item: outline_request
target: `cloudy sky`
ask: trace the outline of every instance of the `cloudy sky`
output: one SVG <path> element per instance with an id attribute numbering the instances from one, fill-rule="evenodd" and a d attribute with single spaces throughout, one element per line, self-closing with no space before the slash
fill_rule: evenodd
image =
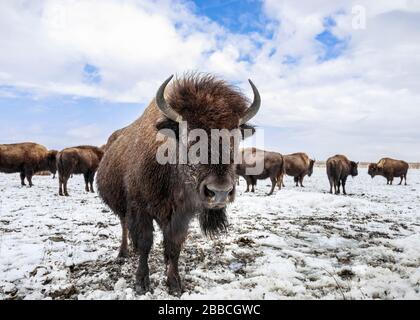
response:
<path id="1" fill-rule="evenodd" d="M 1 0 L 0 8 L 0 143 L 35 141 L 56 149 L 79 144 L 103 144 L 113 131 L 128 124 L 138 117 L 153 97 L 159 84 L 171 74 L 194 70 L 214 73 L 240 87 L 247 94 L 252 96 L 246 79 L 252 78 L 262 94 L 262 107 L 254 122 L 264 134 L 266 148 L 283 152 L 305 151 L 313 157 L 323 159 L 337 153 L 343 153 L 355 160 L 375 160 L 385 155 L 420 162 L 420 0 L 347 1 L 311 0 L 301 1 L 259 0 L 221 1 L 155 0 L 39 1 Z"/>

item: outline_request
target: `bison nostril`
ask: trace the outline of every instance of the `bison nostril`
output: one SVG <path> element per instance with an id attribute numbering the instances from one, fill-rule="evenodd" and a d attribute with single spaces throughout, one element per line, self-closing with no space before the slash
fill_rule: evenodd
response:
<path id="1" fill-rule="evenodd" d="M 204 192 L 205 196 L 211 198 L 215 197 L 215 192 L 214 192 L 211 190 L 206 186 L 204 188 Z"/>

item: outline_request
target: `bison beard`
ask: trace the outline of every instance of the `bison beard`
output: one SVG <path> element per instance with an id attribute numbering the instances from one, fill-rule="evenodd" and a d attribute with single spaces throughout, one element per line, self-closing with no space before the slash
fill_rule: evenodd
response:
<path id="1" fill-rule="evenodd" d="M 226 209 L 225 208 L 221 209 L 205 209 L 200 213 L 199 217 L 199 221 L 201 229 L 205 235 L 211 238 L 216 237 L 219 233 L 226 232 L 228 224 L 226 213 Z"/>

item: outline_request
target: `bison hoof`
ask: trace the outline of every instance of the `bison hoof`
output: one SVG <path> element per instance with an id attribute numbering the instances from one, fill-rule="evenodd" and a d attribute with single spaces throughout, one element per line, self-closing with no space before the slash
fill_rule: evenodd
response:
<path id="1" fill-rule="evenodd" d="M 135 286 L 135 290 L 138 295 L 143 295 L 149 292 L 153 293 L 153 292 L 150 287 L 150 280 L 148 275 L 141 280 L 138 280 Z"/>
<path id="2" fill-rule="evenodd" d="M 116 262 L 120 264 L 122 264 L 126 262 L 129 256 L 128 250 L 120 250 L 118 255 L 116 259 Z"/>
<path id="3" fill-rule="evenodd" d="M 179 276 L 175 277 L 171 278 L 173 279 L 168 278 L 167 284 L 169 288 L 169 294 L 174 295 L 172 296 L 180 297 L 182 294 L 184 290 L 183 289 L 182 283 Z"/>

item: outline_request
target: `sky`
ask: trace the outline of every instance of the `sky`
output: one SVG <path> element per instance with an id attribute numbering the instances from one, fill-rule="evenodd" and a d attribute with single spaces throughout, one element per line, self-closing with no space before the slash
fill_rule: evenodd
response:
<path id="1" fill-rule="evenodd" d="M 55 149 L 82 144 L 102 145 L 113 131 L 127 125 L 136 119 L 153 98 L 159 85 L 171 74 L 181 75 L 188 71 L 210 72 L 237 86 L 252 99 L 252 92 L 246 79 L 251 78 L 261 92 L 262 104 L 260 111 L 252 121 L 264 136 L 264 148 L 284 153 L 303 151 L 312 157 L 321 160 L 338 153 L 346 154 L 351 160 L 374 161 L 385 156 L 420 162 L 420 1 L 412 0 L 353 1 L 305 0 L 300 1 L 256 0 L 196 0 L 89 0 L 45 1 L 3 0 L 0 4 L 0 143 L 34 141 Z"/>

